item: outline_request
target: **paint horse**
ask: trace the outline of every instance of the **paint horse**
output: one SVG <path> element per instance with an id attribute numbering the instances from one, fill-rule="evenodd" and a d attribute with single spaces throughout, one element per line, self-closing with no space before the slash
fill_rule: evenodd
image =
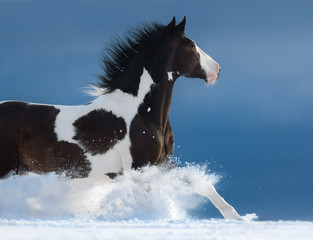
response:
<path id="1" fill-rule="evenodd" d="M 51 172 L 62 173 L 71 178 L 102 178 L 106 175 L 111 178 L 132 168 L 137 169 L 143 166 L 151 164 L 157 165 L 170 160 L 174 150 L 174 141 L 173 134 L 169 120 L 169 113 L 174 83 L 181 76 L 204 79 L 208 83 L 213 83 L 219 77 L 220 67 L 215 61 L 198 47 L 193 40 L 185 36 L 185 29 L 186 17 L 177 25 L 174 17 L 168 25 L 155 24 L 146 24 L 129 32 L 129 36 L 122 40 L 117 40 L 107 49 L 109 54 L 103 58 L 103 72 L 99 77 L 100 81 L 93 86 L 98 97 L 89 104 L 78 106 L 62 106 L 35 104 L 15 101 L 0 102 L 0 178 L 7 177 L 9 173 L 22 174 L 29 171 L 41 174 Z M 196 192 L 209 198 L 225 218 L 240 219 L 236 211 L 220 197 L 211 184 L 196 187 L 190 178 L 187 185 Z"/>

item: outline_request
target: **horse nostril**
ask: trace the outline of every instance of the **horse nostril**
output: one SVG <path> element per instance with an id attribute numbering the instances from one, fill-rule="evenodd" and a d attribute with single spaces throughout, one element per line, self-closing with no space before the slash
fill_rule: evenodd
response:
<path id="1" fill-rule="evenodd" d="M 221 70 L 220 68 L 217 76 L 217 80 L 219 78 L 221 71 Z"/>

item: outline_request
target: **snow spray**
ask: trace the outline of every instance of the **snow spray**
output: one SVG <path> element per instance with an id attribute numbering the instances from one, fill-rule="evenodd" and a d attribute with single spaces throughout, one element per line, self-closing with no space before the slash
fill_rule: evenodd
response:
<path id="1" fill-rule="evenodd" d="M 187 165 L 188 166 L 166 170 L 161 167 L 153 166 L 145 167 L 139 170 L 132 170 L 128 171 L 122 175 L 117 176 L 114 180 L 102 179 L 68 179 L 63 176 L 56 176 L 55 174 L 39 175 L 31 173 L 27 176 L 12 176 L 6 179 L 0 181 L 0 218 L 6 218 L 17 219 L 24 218 L 57 219 L 72 218 L 114 220 L 145 219 L 163 219 L 176 220 L 188 218 L 188 212 L 195 209 L 208 200 L 199 196 L 189 189 L 185 188 L 181 184 L 185 178 L 190 176 L 195 177 L 201 181 L 208 181 L 214 184 L 218 181 L 219 177 L 213 174 L 208 174 L 206 167 Z"/>

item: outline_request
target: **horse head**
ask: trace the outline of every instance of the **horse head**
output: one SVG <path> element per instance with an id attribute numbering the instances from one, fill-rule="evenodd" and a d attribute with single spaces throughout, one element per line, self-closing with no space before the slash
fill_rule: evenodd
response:
<path id="1" fill-rule="evenodd" d="M 178 24 L 176 26 L 175 16 L 172 21 L 166 26 L 167 30 L 172 32 L 171 49 L 173 49 L 172 54 L 172 62 L 170 65 L 169 75 L 169 79 L 172 80 L 178 78 L 179 76 L 183 76 L 191 78 L 197 78 L 204 79 L 207 83 L 211 83 L 215 82 L 218 78 L 220 73 L 220 67 L 218 63 L 213 60 L 210 56 L 200 49 L 192 39 L 188 38 L 185 34 L 186 17 Z"/>

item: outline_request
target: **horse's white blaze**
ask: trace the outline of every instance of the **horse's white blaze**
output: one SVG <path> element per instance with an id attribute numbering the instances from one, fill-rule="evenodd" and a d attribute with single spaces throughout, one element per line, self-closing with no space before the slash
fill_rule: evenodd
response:
<path id="1" fill-rule="evenodd" d="M 200 63 L 201 67 L 205 72 L 207 76 L 207 81 L 208 83 L 212 83 L 216 80 L 217 80 L 219 74 L 220 68 L 219 64 L 215 62 L 212 58 L 203 51 L 196 45 L 196 49 L 200 56 Z"/>
<path id="2" fill-rule="evenodd" d="M 111 111 L 115 116 L 123 118 L 126 124 L 126 129 L 127 131 L 125 137 L 104 154 L 97 154 L 95 155 L 87 154 L 87 158 L 91 163 L 91 169 L 90 177 L 102 177 L 104 173 L 110 173 L 114 172 L 116 173 L 122 170 L 125 171 L 131 169 L 132 161 L 130 150 L 131 143 L 129 135 L 130 127 L 132 121 L 136 115 L 139 107 L 147 93 L 150 91 L 153 81 L 150 75 L 145 68 L 141 77 L 137 96 L 126 93 L 118 89 L 111 93 L 100 96 L 88 105 L 74 106 L 55 106 L 61 111 L 57 116 L 55 126 L 55 132 L 57 135 L 58 141 L 66 141 L 72 143 L 77 144 L 84 149 L 73 137 L 75 136 L 75 128 L 73 124 L 76 120 L 94 110 L 99 109 L 103 109 L 107 111 Z"/>

